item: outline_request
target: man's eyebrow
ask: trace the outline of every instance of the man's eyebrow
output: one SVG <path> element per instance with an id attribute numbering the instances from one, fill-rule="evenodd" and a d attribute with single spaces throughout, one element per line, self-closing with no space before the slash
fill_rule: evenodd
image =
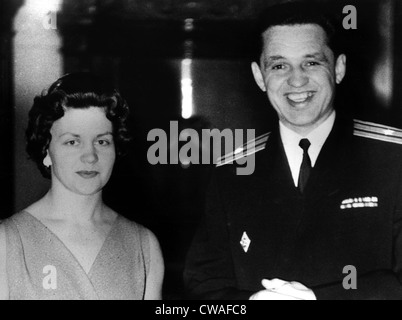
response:
<path id="1" fill-rule="evenodd" d="M 273 55 L 275 56 L 270 56 L 268 57 L 268 61 L 275 61 L 285 59 L 283 56 L 279 55 Z"/>
<path id="2" fill-rule="evenodd" d="M 311 59 L 311 58 L 328 63 L 329 61 L 328 57 L 323 53 L 319 52 L 314 52 L 316 53 L 307 54 L 303 57 L 306 58 Z M 271 65 L 271 64 L 281 60 L 285 60 L 287 59 L 283 56 L 279 55 L 274 55 L 266 58 L 265 57 L 263 62 L 265 67 L 267 67 Z"/>
<path id="3" fill-rule="evenodd" d="M 323 53 L 316 52 L 318 53 L 314 53 L 305 55 L 305 58 L 311 58 L 328 63 L 329 61 L 329 60 L 325 54 Z"/>
<path id="4" fill-rule="evenodd" d="M 279 55 L 276 55 L 272 56 L 267 57 L 269 58 L 264 58 L 263 64 L 264 62 L 264 67 L 267 67 L 271 65 L 271 64 L 281 60 L 283 60 L 286 58 L 284 57 Z"/>

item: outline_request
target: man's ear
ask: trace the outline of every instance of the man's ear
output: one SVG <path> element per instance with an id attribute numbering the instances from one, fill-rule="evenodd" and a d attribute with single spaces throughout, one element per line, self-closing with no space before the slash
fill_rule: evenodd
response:
<path id="1" fill-rule="evenodd" d="M 339 84 L 340 84 L 345 76 L 346 72 L 346 55 L 344 54 L 340 54 L 342 55 L 339 55 L 336 61 L 335 67 L 336 83 Z"/>
<path id="2" fill-rule="evenodd" d="M 253 62 L 251 66 L 255 81 L 262 91 L 266 92 L 267 91 L 264 80 L 263 75 L 261 71 L 260 67 L 257 62 Z"/>

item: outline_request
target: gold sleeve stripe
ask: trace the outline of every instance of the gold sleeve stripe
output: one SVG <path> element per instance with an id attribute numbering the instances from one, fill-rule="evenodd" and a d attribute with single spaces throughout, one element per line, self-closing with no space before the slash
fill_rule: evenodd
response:
<path id="1" fill-rule="evenodd" d="M 238 148 L 233 152 L 226 154 L 223 156 L 218 158 L 217 161 L 216 166 L 219 166 L 231 163 L 239 159 L 253 154 L 264 149 L 271 133 L 266 133 L 248 142 L 241 147 Z"/>
<path id="2" fill-rule="evenodd" d="M 400 144 L 402 145 L 402 138 L 390 136 L 363 131 L 359 130 L 355 130 L 354 133 L 355 137 L 356 136 L 373 139 L 382 141 L 387 142 L 393 143 Z"/>
<path id="3" fill-rule="evenodd" d="M 383 129 L 388 131 L 392 131 L 397 132 L 402 134 L 402 129 L 394 127 L 384 125 L 376 123 L 368 122 L 363 121 L 355 119 L 354 121 L 356 126 L 356 124 L 357 124 L 365 126 L 372 128 Z"/>
<path id="4" fill-rule="evenodd" d="M 402 138 L 402 132 L 395 131 L 394 129 L 388 128 L 389 129 L 375 127 L 371 126 L 363 125 L 356 123 L 355 126 L 354 126 L 356 130 L 359 130 L 377 134 L 392 137 L 397 137 Z"/>
<path id="5" fill-rule="evenodd" d="M 265 145 L 261 145 L 261 146 L 254 148 L 256 149 L 251 150 L 245 154 L 239 154 L 233 157 L 223 160 L 217 162 L 216 167 L 219 167 L 224 165 L 233 163 L 233 162 L 245 157 L 249 156 L 258 152 L 265 149 Z"/>
<path id="6" fill-rule="evenodd" d="M 402 144 L 402 130 L 394 127 L 387 126 L 380 124 L 358 120 L 354 119 L 354 135 L 362 137 L 398 144 Z"/>
<path id="7" fill-rule="evenodd" d="M 238 148 L 234 151 L 224 155 L 224 156 L 218 158 L 218 161 L 224 160 L 226 158 L 230 158 L 239 154 L 243 154 L 244 150 L 248 150 L 259 146 L 266 143 L 268 140 L 270 132 L 254 139 L 250 141 L 249 141 L 242 146 Z"/>

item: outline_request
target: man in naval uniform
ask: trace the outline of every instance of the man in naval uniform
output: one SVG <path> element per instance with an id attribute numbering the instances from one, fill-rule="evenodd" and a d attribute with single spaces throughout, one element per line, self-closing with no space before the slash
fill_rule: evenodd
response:
<path id="1" fill-rule="evenodd" d="M 291 3 L 274 7 L 266 13 L 261 25 L 261 50 L 258 59 L 252 65 L 252 71 L 259 87 L 265 92 L 279 119 L 277 128 L 252 142 L 255 159 L 255 172 L 251 175 L 236 175 L 236 164 L 232 155 L 222 156 L 213 175 L 207 198 L 205 215 L 188 254 L 184 276 L 190 297 L 202 299 L 299 299 L 304 300 L 327 299 L 402 299 L 402 130 L 377 124 L 344 118 L 334 108 L 335 87 L 344 79 L 346 71 L 346 56 L 338 51 L 335 28 L 327 18 L 309 5 Z"/>

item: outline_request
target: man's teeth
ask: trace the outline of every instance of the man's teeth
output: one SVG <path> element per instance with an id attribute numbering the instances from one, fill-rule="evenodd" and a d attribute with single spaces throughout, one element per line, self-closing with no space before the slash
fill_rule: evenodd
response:
<path id="1" fill-rule="evenodd" d="M 294 94 L 289 94 L 287 98 L 294 102 L 298 103 L 306 101 L 309 97 L 313 96 L 313 93 L 311 92 L 304 92 L 306 93 Z"/>

